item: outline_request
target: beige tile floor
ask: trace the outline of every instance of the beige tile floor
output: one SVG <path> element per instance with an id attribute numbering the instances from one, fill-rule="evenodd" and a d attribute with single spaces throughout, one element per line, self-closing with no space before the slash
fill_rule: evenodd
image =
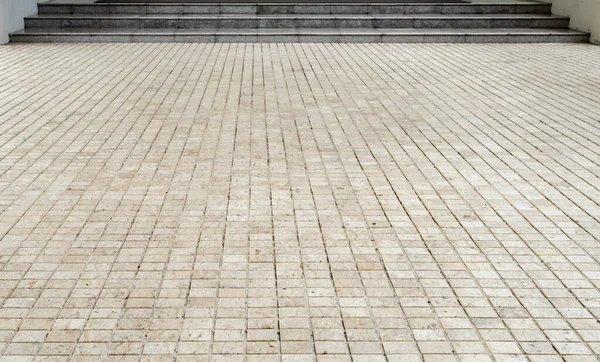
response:
<path id="1" fill-rule="evenodd" d="M 285 362 L 516 361 L 597 361 L 600 345 L 600 47 L 590 45 L 300 44 L 36 44 L 0 46 L 0 361 L 212 361 Z"/>

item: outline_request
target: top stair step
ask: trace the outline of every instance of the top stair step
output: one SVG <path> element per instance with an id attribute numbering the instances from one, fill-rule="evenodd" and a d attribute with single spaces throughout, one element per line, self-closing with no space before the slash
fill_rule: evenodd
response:
<path id="1" fill-rule="evenodd" d="M 109 4 L 103 3 L 80 4 L 42 3 L 37 6 L 40 14 L 136 14 L 140 15 L 153 14 L 255 14 L 259 15 L 274 14 L 433 14 L 551 14 L 551 4 L 534 2 L 516 2 L 514 3 L 498 3 L 494 4 L 484 3 L 317 3 L 205 3 L 142 4 L 138 3 Z"/>

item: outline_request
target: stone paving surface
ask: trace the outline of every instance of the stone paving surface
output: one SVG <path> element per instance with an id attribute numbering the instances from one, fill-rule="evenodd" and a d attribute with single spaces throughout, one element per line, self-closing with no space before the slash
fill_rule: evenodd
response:
<path id="1" fill-rule="evenodd" d="M 591 45 L 301 44 L 36 44 L 0 46 L 0 361 L 281 361 L 285 362 L 516 361 L 596 361 L 600 352 L 600 66 L 600 48 Z"/>

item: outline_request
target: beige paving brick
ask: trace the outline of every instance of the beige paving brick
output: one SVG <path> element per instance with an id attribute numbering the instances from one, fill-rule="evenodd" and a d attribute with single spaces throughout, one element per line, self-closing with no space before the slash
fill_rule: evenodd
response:
<path id="1" fill-rule="evenodd" d="M 403 361 L 592 361 L 600 354 L 600 191 L 600 67 L 600 47 L 578 44 L 12 44 L 0 48 L 0 361 L 398 362 Z"/>

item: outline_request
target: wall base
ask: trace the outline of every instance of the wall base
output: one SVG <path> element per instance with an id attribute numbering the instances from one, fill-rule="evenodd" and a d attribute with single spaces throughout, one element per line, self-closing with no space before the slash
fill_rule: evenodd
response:
<path id="1" fill-rule="evenodd" d="M 37 12 L 37 3 L 44 1 L 30 0 L 0 0 L 0 44 L 6 44 L 9 40 L 8 34 L 10 33 L 24 28 L 24 17 L 36 14 Z"/>
<path id="2" fill-rule="evenodd" d="M 555 14 L 570 17 L 570 28 L 591 33 L 590 41 L 596 44 L 600 44 L 600 0 L 552 0 L 552 13 Z"/>

